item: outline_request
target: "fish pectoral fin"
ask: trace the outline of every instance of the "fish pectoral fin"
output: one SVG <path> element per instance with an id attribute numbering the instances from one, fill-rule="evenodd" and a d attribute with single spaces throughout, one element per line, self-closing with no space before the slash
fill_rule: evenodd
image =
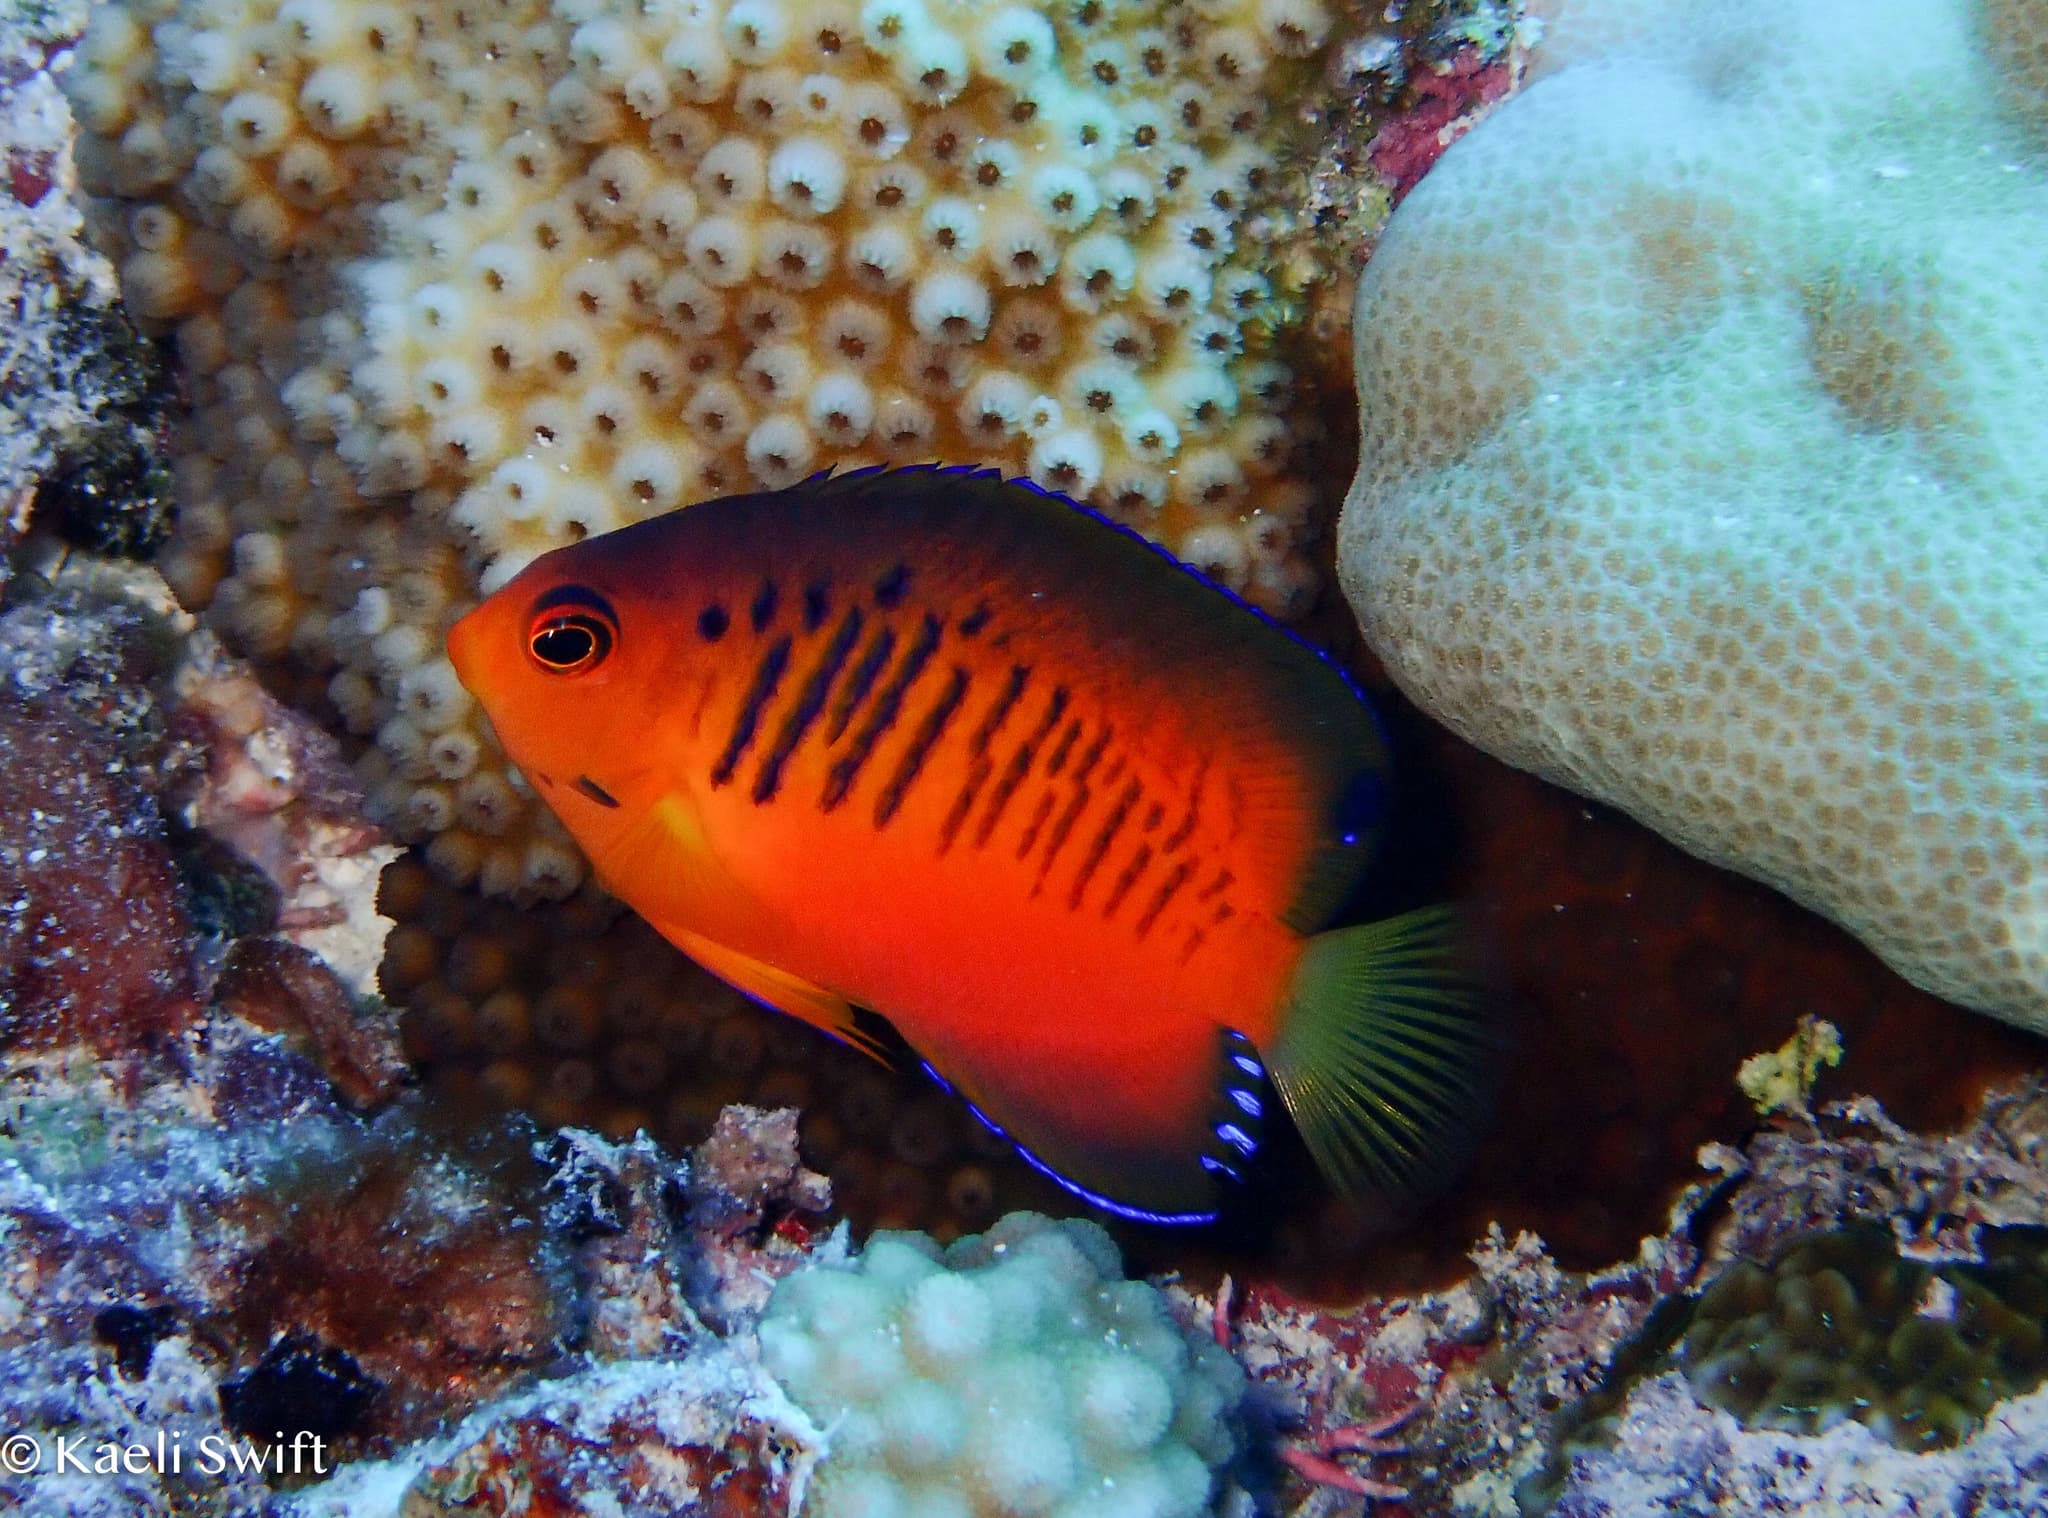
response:
<path id="1" fill-rule="evenodd" d="M 856 1011 L 845 998 L 762 961 L 750 958 L 714 941 L 683 931 L 663 929 L 664 935 L 705 968 L 744 993 L 817 1028 L 885 1066 L 891 1064 L 879 1044 L 856 1025 Z"/>

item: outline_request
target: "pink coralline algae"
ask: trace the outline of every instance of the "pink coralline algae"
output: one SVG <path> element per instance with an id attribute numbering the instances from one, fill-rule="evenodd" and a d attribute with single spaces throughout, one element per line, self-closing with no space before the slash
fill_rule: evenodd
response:
<path id="1" fill-rule="evenodd" d="M 190 959 L 184 892 L 154 804 L 131 772 L 120 747 L 61 706 L 0 704 L 0 1046 L 48 1047 L 83 1042 L 106 1054 L 159 1039 L 189 1027 L 199 1011 Z"/>
<path id="2" fill-rule="evenodd" d="M 1412 77 L 1406 90 L 1411 103 L 1384 123 L 1367 150 L 1371 166 L 1390 183 L 1396 202 L 1413 188 L 1451 144 L 1476 124 L 1484 108 L 1505 97 L 1513 83 L 1513 67 L 1503 59 L 1488 59 L 1479 49 L 1469 47 Z"/>

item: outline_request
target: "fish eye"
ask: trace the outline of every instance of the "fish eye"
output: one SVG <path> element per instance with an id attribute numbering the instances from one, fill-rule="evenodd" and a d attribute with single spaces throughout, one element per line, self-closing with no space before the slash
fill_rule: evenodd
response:
<path id="1" fill-rule="evenodd" d="M 592 592 L 573 590 L 549 595 L 535 611 L 528 638 L 529 653 L 540 667 L 553 674 L 574 675 L 586 673 L 606 660 L 616 641 L 616 622 L 608 606 Z"/>

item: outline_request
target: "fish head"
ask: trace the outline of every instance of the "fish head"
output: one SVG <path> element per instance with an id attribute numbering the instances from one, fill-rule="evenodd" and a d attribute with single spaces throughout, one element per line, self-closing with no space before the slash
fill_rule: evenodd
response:
<path id="1" fill-rule="evenodd" d="M 480 704 L 508 755 L 577 835 L 582 802 L 612 811 L 646 765 L 649 733 L 643 693 L 661 686 L 659 676 L 668 640 L 659 635 L 660 607 L 649 605 L 628 561 L 603 537 L 544 554 L 457 622 L 448 636 L 448 655 L 460 680 Z M 583 802 L 565 801 L 573 791 Z"/>

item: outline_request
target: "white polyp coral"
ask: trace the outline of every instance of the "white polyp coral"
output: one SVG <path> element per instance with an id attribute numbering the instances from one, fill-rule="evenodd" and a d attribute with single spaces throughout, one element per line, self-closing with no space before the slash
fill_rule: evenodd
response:
<path id="1" fill-rule="evenodd" d="M 780 1282 L 758 1327 L 763 1365 L 831 1438 L 806 1510 L 825 1518 L 942 1512 L 966 1518 L 1186 1518 L 1209 1510 L 1215 1473 L 1235 1451 L 1232 1415 L 1244 1385 L 1240 1368 L 1206 1335 L 1177 1325 L 1157 1289 L 1123 1279 L 1116 1246 L 1098 1225 L 1019 1213 L 944 1250 L 920 1234 L 879 1234 L 849 1263 L 808 1264 Z"/>
<path id="2" fill-rule="evenodd" d="M 822 137 L 806 135 L 795 137 L 780 145 L 769 158 L 767 173 L 770 198 L 786 211 L 806 217 L 826 215 L 839 207 L 847 185 L 847 161 L 837 147 Z"/>
<path id="3" fill-rule="evenodd" d="M 986 334 L 991 311 L 987 285 L 964 270 L 946 268 L 928 272 L 915 283 L 911 297 L 911 318 L 914 331 L 929 341 L 953 344 L 976 342 Z"/>

